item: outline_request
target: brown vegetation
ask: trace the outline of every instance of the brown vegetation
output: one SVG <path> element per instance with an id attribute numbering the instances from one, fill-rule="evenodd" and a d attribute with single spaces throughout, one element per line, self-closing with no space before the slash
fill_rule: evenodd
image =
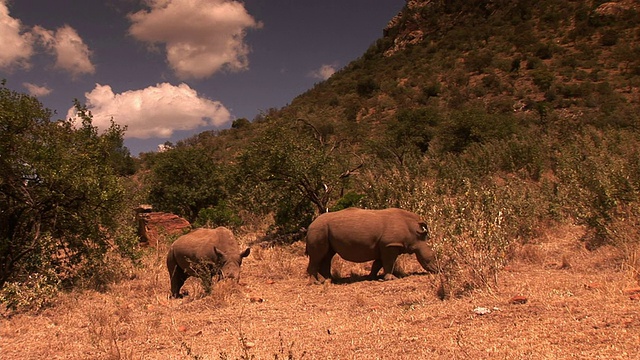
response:
<path id="1" fill-rule="evenodd" d="M 252 246 L 252 255 L 244 261 L 240 285 L 226 282 L 217 283 L 211 295 L 205 296 L 198 282 L 191 278 L 184 287 L 192 295 L 180 300 L 169 300 L 169 284 L 164 262 L 166 246 L 149 250 L 144 267 L 131 271 L 131 278 L 105 292 L 74 292 L 60 297 L 54 307 L 39 314 L 7 315 L 0 320 L 0 351 L 3 359 L 45 358 L 54 359 L 313 359 L 536 358 L 634 358 L 639 355 L 640 321 L 637 316 L 638 302 L 632 291 L 638 285 L 632 272 L 625 268 L 619 251 L 607 246 L 589 253 L 580 240 L 584 233 L 583 227 L 565 225 L 551 229 L 516 251 L 515 259 L 499 273 L 499 286 L 474 290 L 466 296 L 443 301 L 438 299 L 439 276 L 425 274 L 412 256 L 400 258 L 403 270 L 411 276 L 388 282 L 361 280 L 370 264 L 351 264 L 336 258 L 334 271 L 344 280 L 335 284 L 307 285 L 304 244 L 299 242 L 285 247 L 272 247 L 256 242 L 254 235 L 239 236 L 241 241 Z"/>

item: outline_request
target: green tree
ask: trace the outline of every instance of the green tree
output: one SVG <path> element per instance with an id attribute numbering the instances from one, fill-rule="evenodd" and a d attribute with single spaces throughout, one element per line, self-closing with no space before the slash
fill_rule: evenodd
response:
<path id="1" fill-rule="evenodd" d="M 413 158 L 420 157 L 428 150 L 430 142 L 436 134 L 437 128 L 442 121 L 441 116 L 436 109 L 420 108 L 418 109 L 407 109 L 399 111 L 395 118 L 388 123 L 385 135 L 381 140 L 373 143 L 373 146 L 379 158 L 384 159 L 392 158 L 400 166 L 405 165 L 408 158 Z"/>
<path id="2" fill-rule="evenodd" d="M 248 119 L 244 118 L 239 118 L 233 121 L 231 126 L 233 129 L 237 129 L 244 128 L 251 125 L 251 123 Z"/>
<path id="3" fill-rule="evenodd" d="M 505 139 L 512 135 L 517 133 L 518 125 L 515 118 L 510 114 L 489 114 L 485 110 L 476 108 L 470 108 L 457 111 L 453 111 L 448 118 L 448 122 L 444 124 L 439 135 L 443 144 L 444 150 L 460 153 L 473 143 L 485 143 L 492 140 L 500 140 Z"/>
<path id="4" fill-rule="evenodd" d="M 101 135 L 93 125 L 90 113 L 76 101 L 76 107 L 81 123 L 76 125 L 72 120 L 50 121 L 51 111 L 44 108 L 34 97 L 12 91 L 2 86 L 0 90 L 0 224 L 0 288 L 10 282 L 22 282 L 31 277 L 46 275 L 50 282 L 74 284 L 77 279 L 91 277 L 97 279 L 114 265 L 107 263 L 105 254 L 114 249 L 131 259 L 135 259 L 133 236 L 126 235 L 118 220 L 125 209 L 126 194 L 124 185 L 113 160 L 128 152 L 121 146 L 124 129 L 114 123 Z"/>
<path id="5" fill-rule="evenodd" d="M 173 213 L 184 217 L 192 222 L 196 220 L 201 210 L 217 206 L 226 200 L 228 193 L 225 178 L 228 177 L 229 171 L 223 163 L 216 161 L 208 149 L 203 146 L 178 146 L 172 149 L 158 154 L 154 157 L 149 179 L 149 201 L 156 209 Z"/>
<path id="6" fill-rule="evenodd" d="M 300 119 L 296 121 L 284 120 L 272 123 L 264 132 L 238 159 L 239 178 L 238 183 L 243 184 L 241 193 L 245 203 L 255 211 L 265 214 L 271 212 L 275 214 L 278 230 L 282 232 L 294 232 L 309 224 L 314 214 L 326 212 L 330 201 L 340 196 L 351 174 L 363 164 L 357 161 L 350 165 L 350 158 L 339 154 L 343 142 L 337 139 L 327 127 L 317 126 L 306 120 Z"/>

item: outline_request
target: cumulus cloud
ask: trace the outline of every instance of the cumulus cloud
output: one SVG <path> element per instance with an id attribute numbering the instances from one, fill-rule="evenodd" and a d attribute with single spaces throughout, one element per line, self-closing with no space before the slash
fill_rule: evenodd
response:
<path id="1" fill-rule="evenodd" d="M 200 97 L 196 91 L 184 83 L 177 86 L 166 83 L 162 83 L 144 89 L 127 91 L 115 94 L 110 86 L 97 84 L 91 92 L 85 93 L 87 109 L 93 114 L 93 124 L 100 129 L 109 128 L 111 119 L 121 125 L 128 127 L 124 137 L 131 138 L 169 138 L 176 130 L 192 130 L 204 126 L 220 126 L 230 121 L 231 117 L 230 112 L 219 102 Z M 66 117 L 75 118 L 75 108 L 70 108 Z"/>
<path id="2" fill-rule="evenodd" d="M 227 0 L 147 0 L 148 10 L 144 10 L 128 15 L 132 24 L 128 32 L 136 39 L 154 44 L 162 43 L 165 47 L 168 63 L 179 78 L 207 78 L 223 68 L 232 71 L 247 70 L 249 47 L 244 41 L 246 29 L 259 28 L 263 26 L 249 15 L 242 2 Z"/>
<path id="3" fill-rule="evenodd" d="M 311 77 L 323 80 L 327 80 L 330 77 L 337 71 L 335 65 L 330 65 L 324 64 L 318 69 L 311 72 L 310 75 Z"/>
<path id="4" fill-rule="evenodd" d="M 26 82 L 22 85 L 26 88 L 30 95 L 38 97 L 43 97 L 49 95 L 52 91 L 51 89 L 45 86 L 41 86 L 34 84 Z"/>
<path id="5" fill-rule="evenodd" d="M 18 67 L 29 68 L 29 60 L 33 53 L 33 41 L 32 36 L 29 32 L 23 33 L 23 29 L 21 22 L 17 19 L 12 18 L 9 14 L 9 10 L 7 4 L 7 0 L 0 0 L 0 68 L 9 69 L 13 67 Z"/>
<path id="6" fill-rule="evenodd" d="M 55 31 L 45 29 L 39 26 L 33 27 L 33 33 L 38 36 L 45 48 L 56 55 L 56 62 L 55 67 L 69 72 L 75 77 L 84 74 L 91 74 L 95 73 L 95 68 L 90 59 L 91 52 L 82 39 L 74 29 L 67 24 Z"/>

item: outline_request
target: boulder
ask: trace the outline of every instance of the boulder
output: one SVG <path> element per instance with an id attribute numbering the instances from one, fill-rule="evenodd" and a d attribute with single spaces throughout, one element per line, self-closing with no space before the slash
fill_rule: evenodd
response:
<path id="1" fill-rule="evenodd" d="M 141 205 L 137 210 L 138 233 L 141 245 L 157 247 L 159 241 L 167 236 L 179 236 L 191 230 L 191 224 L 185 219 L 174 214 L 162 212 L 153 212 L 151 205 Z"/>

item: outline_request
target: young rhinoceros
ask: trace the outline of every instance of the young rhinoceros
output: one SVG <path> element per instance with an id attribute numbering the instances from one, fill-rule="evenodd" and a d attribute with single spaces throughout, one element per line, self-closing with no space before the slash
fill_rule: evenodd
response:
<path id="1" fill-rule="evenodd" d="M 415 254 L 418 261 L 423 268 L 430 272 L 437 272 L 434 252 L 428 242 L 429 234 L 427 225 L 420 218 L 417 214 L 405 210 L 394 208 L 379 210 L 369 210 L 354 208 L 349 208 L 344 210 L 322 214 L 313 221 L 308 230 L 307 235 L 306 253 L 310 257 L 307 271 L 313 282 L 320 283 L 331 277 L 331 265 L 332 259 L 337 252 L 344 260 L 355 262 L 365 262 L 373 260 L 370 277 L 375 279 L 380 269 L 384 269 L 384 279 L 388 280 L 396 278 L 393 274 L 396 260 L 399 254 L 408 253 Z"/>
<path id="2" fill-rule="evenodd" d="M 219 274 L 224 278 L 230 278 L 238 281 L 241 263 L 243 258 L 248 256 L 250 252 L 249 247 L 241 252 L 232 232 L 223 226 L 213 229 L 207 229 L 203 228 L 195 230 L 178 238 L 170 247 L 167 257 L 167 263 L 171 284 L 171 297 L 176 298 L 182 297 L 179 291 L 189 276 L 195 276 L 202 279 L 204 287 L 208 290 L 212 277 Z"/>

